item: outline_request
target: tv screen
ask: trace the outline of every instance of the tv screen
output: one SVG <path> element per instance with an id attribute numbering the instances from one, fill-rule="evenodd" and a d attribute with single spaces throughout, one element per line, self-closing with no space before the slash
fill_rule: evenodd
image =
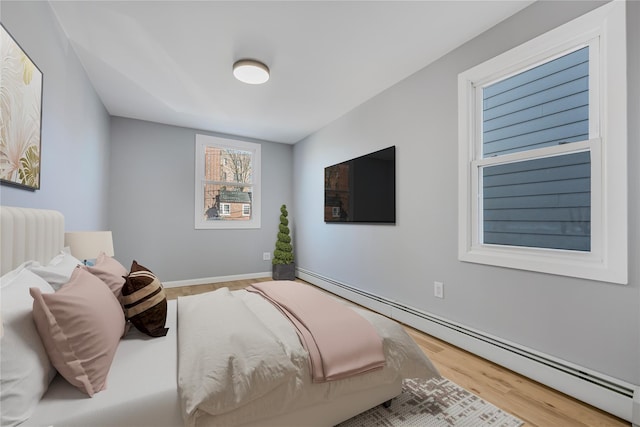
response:
<path id="1" fill-rule="evenodd" d="M 325 222 L 364 223 L 395 223 L 395 145 L 363 156 L 330 166 L 325 168 L 325 192 L 324 215 Z"/>

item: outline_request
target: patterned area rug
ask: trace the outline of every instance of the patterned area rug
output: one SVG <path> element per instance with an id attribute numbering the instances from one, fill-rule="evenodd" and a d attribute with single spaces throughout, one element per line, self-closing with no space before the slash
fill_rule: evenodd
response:
<path id="1" fill-rule="evenodd" d="M 403 385 L 402 394 L 393 400 L 390 408 L 385 408 L 381 405 L 371 409 L 340 424 L 339 427 L 371 427 L 375 426 L 388 427 L 412 426 L 431 427 L 477 427 L 481 426 L 504 427 L 519 427 L 524 423 L 445 378 L 436 378 L 429 380 L 405 380 Z"/>

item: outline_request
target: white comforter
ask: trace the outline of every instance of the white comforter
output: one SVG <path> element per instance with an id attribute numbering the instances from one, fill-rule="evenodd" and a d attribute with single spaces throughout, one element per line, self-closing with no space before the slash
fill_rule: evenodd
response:
<path id="1" fill-rule="evenodd" d="M 386 368 L 347 379 L 318 384 L 312 384 L 308 355 L 302 346 L 293 326 L 273 305 L 257 294 L 241 291 L 230 292 L 226 287 L 217 291 L 178 299 L 179 354 L 178 359 L 178 386 L 186 426 L 197 426 L 199 418 L 205 417 L 210 421 L 212 417 L 217 425 L 231 425 L 258 420 L 339 397 L 351 393 L 395 381 L 399 378 L 428 378 L 439 375 L 436 369 L 399 324 L 379 315 L 353 307 L 372 323 L 383 340 Z"/>

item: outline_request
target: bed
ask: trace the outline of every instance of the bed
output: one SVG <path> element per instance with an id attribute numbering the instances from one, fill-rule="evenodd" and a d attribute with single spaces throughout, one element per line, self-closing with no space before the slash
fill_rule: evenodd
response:
<path id="1" fill-rule="evenodd" d="M 43 396 L 25 407 L 19 415 L 28 418 L 19 425 L 30 426 L 202 426 L 228 425 L 255 426 L 332 426 L 399 395 L 403 378 L 418 377 L 428 378 L 439 375 L 433 365 L 397 324 L 381 316 L 362 310 L 361 314 L 374 325 L 383 339 L 385 355 L 398 361 L 388 361 L 383 368 L 344 379 L 319 383 L 310 380 L 308 363 L 297 363 L 297 372 L 258 396 L 251 396 L 248 402 L 236 401 L 231 407 L 212 411 L 205 405 L 189 408 L 184 396 L 189 385 L 182 384 L 189 375 L 181 371 L 180 359 L 187 360 L 187 330 L 196 329 L 199 318 L 179 318 L 179 313 L 191 311 L 192 305 L 216 303 L 202 300 L 220 297 L 210 294 L 167 301 L 167 335 L 152 338 L 132 328 L 118 343 L 106 379 L 106 388 L 90 396 L 72 385 L 60 375 L 43 369 L 43 379 L 35 385 L 42 390 Z M 25 333 L 15 335 L 10 314 L 25 321 L 25 314 L 8 313 L 11 294 L 16 288 L 16 277 L 30 274 L 29 265 L 48 265 L 62 256 L 64 236 L 64 217 L 57 211 L 4 207 L 0 208 L 0 238 L 2 285 L 3 355 L 9 340 L 24 339 Z M 295 333 L 285 331 L 288 322 L 277 310 L 260 296 L 244 291 L 230 292 L 225 288 L 218 292 L 222 298 L 232 298 L 250 309 L 253 316 L 269 325 L 272 332 L 282 330 L 285 336 L 278 338 L 287 345 L 288 352 L 300 355 L 301 350 L 295 347 Z M 243 323 L 242 319 L 231 321 L 227 318 L 210 318 L 212 310 L 204 315 L 205 326 L 198 333 L 205 333 L 215 325 L 226 325 L 218 331 L 226 330 L 230 325 Z M 5 363 L 3 359 L 3 411 L 12 404 L 5 383 Z M 205 356 L 191 356 L 193 360 L 208 359 L 213 350 Z M 30 400 L 22 398 L 19 402 L 28 404 Z M 234 396 L 222 396 L 232 401 Z"/>

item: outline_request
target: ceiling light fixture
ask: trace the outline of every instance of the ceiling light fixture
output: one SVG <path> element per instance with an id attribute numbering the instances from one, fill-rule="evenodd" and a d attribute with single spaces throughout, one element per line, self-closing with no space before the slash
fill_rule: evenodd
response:
<path id="1" fill-rule="evenodd" d="M 261 62 L 250 59 L 243 59 L 234 63 L 233 68 L 233 76 L 240 81 L 249 84 L 262 84 L 269 80 L 270 75 L 269 72 L 269 68 Z"/>

